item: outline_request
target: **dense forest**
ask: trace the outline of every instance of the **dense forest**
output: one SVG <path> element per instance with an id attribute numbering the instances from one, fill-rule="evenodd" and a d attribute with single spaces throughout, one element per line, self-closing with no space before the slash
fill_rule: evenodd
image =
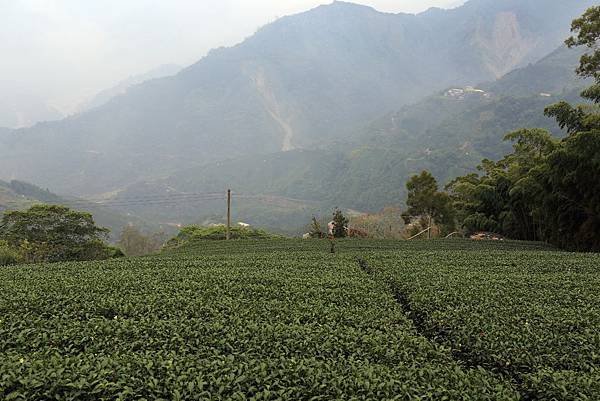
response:
<path id="1" fill-rule="evenodd" d="M 436 183 L 424 183 L 424 177 L 413 177 L 409 183 L 409 207 L 417 197 L 418 212 L 425 210 L 441 219 L 455 218 L 466 232 L 489 231 L 502 234 L 513 239 L 545 241 L 565 249 L 583 251 L 600 251 L 600 134 L 600 51 L 597 46 L 600 38 L 600 7 L 593 7 L 571 25 L 574 36 L 565 41 L 568 47 L 587 47 L 589 51 L 581 56 L 577 74 L 595 82 L 580 94 L 587 102 L 577 106 L 564 101 L 546 107 L 545 114 L 555 119 L 568 136 L 557 140 L 549 131 L 539 128 L 521 129 L 508 134 L 504 140 L 513 141 L 513 151 L 499 161 L 483 160 L 479 168 L 480 173 L 469 174 L 453 180 L 446 188 L 447 192 L 445 200 L 439 201 Z M 429 207 L 423 207 L 424 202 L 414 192 L 415 183 L 419 185 L 421 197 L 429 187 Z M 447 211 L 448 203 L 453 206 L 453 214 Z"/>

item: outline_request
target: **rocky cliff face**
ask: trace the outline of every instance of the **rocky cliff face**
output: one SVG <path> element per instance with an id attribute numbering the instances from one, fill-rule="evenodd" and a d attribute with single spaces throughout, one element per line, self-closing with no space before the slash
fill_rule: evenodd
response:
<path id="1" fill-rule="evenodd" d="M 483 62 L 485 66 L 495 78 L 499 78 L 521 65 L 536 48 L 543 39 L 529 34 L 521 25 L 515 12 L 500 12 L 495 17 L 493 22 L 490 26 L 484 20 L 479 20 L 477 26 L 475 34 L 474 44 L 481 50 Z"/>

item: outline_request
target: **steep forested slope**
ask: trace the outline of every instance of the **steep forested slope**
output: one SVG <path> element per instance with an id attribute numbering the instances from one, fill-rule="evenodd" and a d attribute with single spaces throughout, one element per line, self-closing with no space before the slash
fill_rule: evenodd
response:
<path id="1" fill-rule="evenodd" d="M 594 1 L 580 0 L 575 4 L 561 0 L 472 0 L 456 10 L 433 9 L 418 15 L 380 13 L 370 8 L 339 2 L 280 20 L 263 28 L 239 46 L 212 51 L 207 57 L 173 77 L 156 80 L 137 86 L 105 105 L 83 114 L 58 122 L 40 124 L 33 128 L 0 134 L 0 173 L 4 178 L 13 176 L 53 188 L 61 193 L 86 194 L 109 192 L 140 180 L 164 176 L 179 170 L 219 160 L 300 148 L 311 149 L 325 141 L 346 138 L 348 133 L 372 119 L 450 85 L 463 86 L 497 78 L 516 67 L 538 59 L 557 46 L 567 34 L 570 20 Z"/>

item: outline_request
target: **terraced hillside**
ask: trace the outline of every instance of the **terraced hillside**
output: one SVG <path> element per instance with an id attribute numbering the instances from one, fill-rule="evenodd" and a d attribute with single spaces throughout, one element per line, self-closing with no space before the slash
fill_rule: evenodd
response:
<path id="1" fill-rule="evenodd" d="M 337 253 L 330 254 L 328 241 L 264 241 L 198 242 L 157 256 L 102 262 L 0 268 L 0 399 L 70 399 L 74 400 L 193 399 L 344 399 L 449 400 L 592 399 L 599 392 L 600 338 L 595 330 L 600 310 L 600 256 L 560 253 L 536 243 L 451 241 L 409 242 L 375 241 L 341 241 L 336 244 Z"/>

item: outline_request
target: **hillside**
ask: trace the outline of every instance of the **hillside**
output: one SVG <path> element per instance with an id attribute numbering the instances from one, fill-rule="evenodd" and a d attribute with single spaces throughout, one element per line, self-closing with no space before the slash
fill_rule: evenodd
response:
<path id="1" fill-rule="evenodd" d="M 299 150 L 231 159 L 177 172 L 166 178 L 137 183 L 116 194 L 115 200 L 162 195 L 222 192 L 231 187 L 236 194 L 255 195 L 253 199 L 234 196 L 234 219 L 298 235 L 313 214 L 328 216 L 334 206 L 366 212 L 373 212 L 390 205 L 402 205 L 405 198 L 405 183 L 411 175 L 427 169 L 434 173 L 442 185 L 457 176 L 473 171 L 483 158 L 498 159 L 511 149 L 511 144 L 502 140 L 506 133 L 522 127 L 545 127 L 559 137 L 563 134 L 554 122 L 543 115 L 545 106 L 563 99 L 578 101 L 579 88 L 586 82 L 576 80 L 573 66 L 580 56 L 579 52 L 562 47 L 540 61 L 512 72 L 499 80 L 480 86 L 494 92 L 481 92 L 477 89 L 460 92 L 457 88 L 446 90 L 380 118 L 350 135 L 348 141 L 322 142 L 320 149 Z M 128 210 L 149 219 L 179 222 L 223 221 L 225 209 L 223 200 L 184 203 L 168 207 L 157 205 L 136 205 Z M 262 201 L 261 196 L 301 199 L 306 201 L 294 203 Z M 537 80 L 545 70 L 552 72 L 552 81 Z M 525 81 L 529 86 L 517 85 Z"/>
<path id="2" fill-rule="evenodd" d="M 151 81 L 137 86 L 102 106 L 59 122 L 44 123 L 32 128 L 0 134 L 0 171 L 3 177 L 15 177 L 53 188 L 59 192 L 78 196 L 111 192 L 139 181 L 166 176 L 176 171 L 227 159 L 303 148 L 312 149 L 327 141 L 345 139 L 350 132 L 383 114 L 452 85 L 465 86 L 495 79 L 517 67 L 536 61 L 558 46 L 567 34 L 570 21 L 595 1 L 581 0 L 576 5 L 562 0 L 535 0 L 472 0 L 465 5 L 453 10 L 433 9 L 418 15 L 380 13 L 371 8 L 340 2 L 281 19 L 261 29 L 253 36 L 237 46 L 215 50 L 206 57 L 175 76 Z"/>

